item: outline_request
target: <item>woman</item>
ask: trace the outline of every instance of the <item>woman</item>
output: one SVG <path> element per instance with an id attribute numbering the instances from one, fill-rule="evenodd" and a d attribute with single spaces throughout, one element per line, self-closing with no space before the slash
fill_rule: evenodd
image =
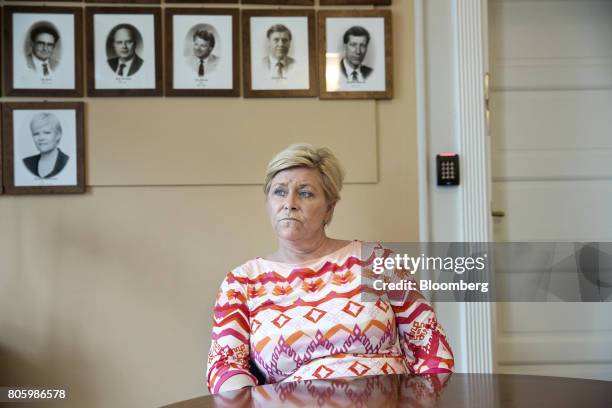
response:
<path id="1" fill-rule="evenodd" d="M 411 291 L 402 296 L 382 297 L 376 302 L 362 300 L 361 270 L 365 267 L 371 268 L 372 256 L 361 256 L 362 242 L 328 238 L 324 229 L 331 221 L 343 182 L 343 173 L 335 156 L 326 148 L 317 149 L 304 143 L 290 146 L 276 155 L 268 165 L 264 188 L 267 210 L 279 244 L 277 251 L 264 258 L 255 258 L 236 268 L 227 275 L 219 290 L 214 311 L 212 341 L 208 359 L 208 387 L 212 393 L 256 385 L 257 380 L 250 370 L 253 363 L 268 383 L 314 379 L 401 373 L 431 373 L 452 372 L 454 363 L 451 349 L 431 307 L 417 291 Z"/>
<path id="2" fill-rule="evenodd" d="M 62 128 L 60 123 L 56 116 L 51 113 L 43 112 L 35 115 L 30 122 L 30 128 L 33 140 L 40 154 L 27 157 L 22 160 L 26 168 L 35 176 L 43 179 L 54 177 L 60 173 L 65 167 L 69 159 L 68 155 L 61 151 L 58 146 L 62 136 Z"/>

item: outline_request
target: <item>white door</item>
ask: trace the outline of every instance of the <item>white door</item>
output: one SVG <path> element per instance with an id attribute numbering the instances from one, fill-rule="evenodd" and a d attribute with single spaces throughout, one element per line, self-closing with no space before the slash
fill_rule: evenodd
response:
<path id="1" fill-rule="evenodd" d="M 612 241 L 612 1 L 569 0 L 547 1 L 489 1 L 489 48 L 492 85 L 491 126 L 493 209 L 505 211 L 504 218 L 494 218 L 493 227 L 495 241 Z M 496 367 L 498 372 L 592 378 L 612 380 L 612 302 L 602 303 L 501 303 L 497 306 Z"/>

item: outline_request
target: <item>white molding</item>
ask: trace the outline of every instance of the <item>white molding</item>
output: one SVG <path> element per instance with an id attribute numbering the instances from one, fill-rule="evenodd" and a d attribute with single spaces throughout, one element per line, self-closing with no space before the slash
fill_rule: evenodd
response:
<path id="1" fill-rule="evenodd" d="M 417 158 L 419 210 L 419 240 L 422 242 L 428 242 L 430 238 L 429 195 L 428 182 L 428 161 L 429 155 L 428 151 L 427 124 L 426 73 L 424 26 L 425 17 L 423 7 L 423 0 L 414 0 L 414 19 L 415 41 L 415 64 L 417 112 Z"/>
<path id="2" fill-rule="evenodd" d="M 415 40 L 419 201 L 419 236 L 421 241 L 459 241 L 488 242 L 492 236 L 490 232 L 489 205 L 490 185 L 487 141 L 484 114 L 484 77 L 487 48 L 487 23 L 486 0 L 457 0 L 442 3 L 413 0 Z M 494 362 L 492 335 L 495 321 L 494 304 L 472 303 L 439 303 L 435 306 L 444 323 L 455 351 L 456 369 L 461 372 L 493 372 Z M 430 177 L 433 166 L 431 161 L 439 149 L 455 150 L 461 153 L 462 178 L 460 186 L 453 189 L 438 187 Z M 430 46 L 436 49 L 429 52 Z M 447 121 L 454 117 L 453 123 Z"/>
<path id="3" fill-rule="evenodd" d="M 462 176 L 461 203 L 462 239 L 466 242 L 490 242 L 492 237 L 490 222 L 490 176 L 488 160 L 488 141 L 485 118 L 484 81 L 487 64 L 487 0 L 455 0 L 455 20 L 457 99 L 457 132 L 462 155 L 460 164 Z M 494 362 L 492 337 L 494 324 L 494 303 L 464 303 L 464 326 L 466 338 L 467 366 L 468 372 L 488 373 L 493 372 Z"/>

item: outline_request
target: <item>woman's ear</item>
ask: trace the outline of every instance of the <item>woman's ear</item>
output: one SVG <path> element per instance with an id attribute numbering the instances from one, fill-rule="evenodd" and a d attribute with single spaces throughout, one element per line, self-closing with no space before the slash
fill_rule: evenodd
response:
<path id="1" fill-rule="evenodd" d="M 329 223 L 332 218 L 336 203 L 334 203 L 336 202 L 328 204 L 328 206 L 327 215 L 324 221 L 324 225 L 330 224 Z"/>

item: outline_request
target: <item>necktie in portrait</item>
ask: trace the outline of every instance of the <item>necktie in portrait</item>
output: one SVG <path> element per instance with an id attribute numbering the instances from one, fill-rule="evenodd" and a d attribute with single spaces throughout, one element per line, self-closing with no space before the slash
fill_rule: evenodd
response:
<path id="1" fill-rule="evenodd" d="M 283 78 L 283 71 L 284 65 L 283 63 L 279 61 L 276 65 L 277 69 L 277 74 L 279 78 Z"/>
<path id="2" fill-rule="evenodd" d="M 118 75 L 120 76 L 124 76 L 124 70 L 126 66 L 124 63 L 121 63 L 119 67 Z"/>
<path id="3" fill-rule="evenodd" d="M 198 75 L 199 77 L 203 77 L 205 73 L 204 65 L 203 60 L 203 58 L 200 58 L 199 66 L 198 71 Z"/>

